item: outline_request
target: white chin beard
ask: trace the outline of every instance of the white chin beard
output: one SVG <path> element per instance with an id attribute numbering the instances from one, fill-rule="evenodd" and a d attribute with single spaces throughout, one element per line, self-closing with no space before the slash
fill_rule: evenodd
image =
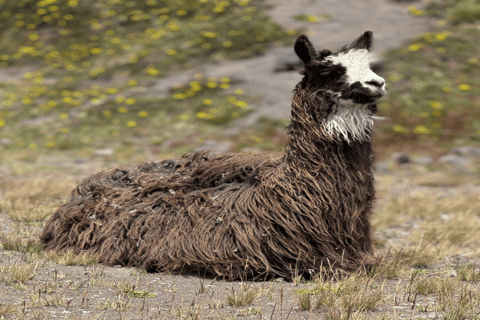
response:
<path id="1" fill-rule="evenodd" d="M 368 104 L 356 104 L 350 100 L 338 99 L 331 114 L 326 119 L 323 125 L 325 132 L 334 138 L 339 138 L 350 144 L 354 141 L 365 142 L 370 141 L 371 137 L 370 134 L 372 131 L 374 123 L 373 119 L 373 115 L 368 108 Z"/>

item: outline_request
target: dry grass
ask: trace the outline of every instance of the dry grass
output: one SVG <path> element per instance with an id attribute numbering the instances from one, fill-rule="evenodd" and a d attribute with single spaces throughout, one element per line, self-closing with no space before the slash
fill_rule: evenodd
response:
<path id="1" fill-rule="evenodd" d="M 35 277 L 36 273 L 35 273 L 39 265 L 31 263 L 32 264 L 24 264 L 5 266 L 0 266 L 0 281 L 7 285 L 19 284 L 23 284 L 27 281 Z"/>
<path id="2" fill-rule="evenodd" d="M 12 258 L 0 259 L 0 284 L 18 296 L 28 297 L 24 307 L 16 306 L 6 299 L 7 295 L 0 294 L 0 317 L 47 318 L 51 316 L 47 308 L 71 310 L 96 310 L 92 318 L 127 317 L 197 319 L 212 317 L 220 319 L 239 319 L 245 317 L 260 317 L 268 319 L 295 319 L 295 312 L 308 314 L 331 320 L 371 319 L 430 318 L 436 313 L 437 318 L 454 320 L 473 319 L 480 311 L 478 303 L 480 272 L 474 261 L 450 264 L 445 262 L 459 255 L 474 258 L 480 241 L 480 223 L 477 212 L 480 212 L 480 198 L 467 192 L 447 193 L 439 189 L 416 189 L 393 194 L 384 186 L 383 197 L 373 215 L 374 228 L 379 242 L 383 243 L 376 265 L 366 273 L 343 274 L 328 278 L 319 276 L 309 282 L 298 273 L 292 284 L 280 285 L 276 282 L 268 285 L 243 282 L 235 285 L 212 280 L 207 286 L 204 279 L 189 280 L 170 273 L 153 275 L 135 270 L 99 268 L 97 257 L 69 252 L 43 252 L 40 244 L 35 238 L 41 229 L 42 211 L 66 195 L 71 187 L 66 180 L 59 179 L 59 184 L 65 186 L 64 192 L 53 190 L 37 178 L 32 178 L 35 186 L 30 197 L 26 181 L 15 183 L 15 189 L 25 203 L 38 205 L 38 210 L 31 213 L 26 212 L 29 207 L 24 205 L 15 216 L 10 210 L 10 233 L 0 234 L 1 254 Z M 5 203 L 16 203 L 12 192 L 8 193 L 3 182 L 0 202 L 5 208 Z M 71 271 L 70 266 L 81 266 L 85 272 L 74 273 L 73 278 L 65 274 Z M 168 276 L 171 280 L 153 281 Z M 115 274 L 124 271 L 121 280 Z M 74 313 L 69 318 L 74 319 L 79 315 Z"/>
<path id="3" fill-rule="evenodd" d="M 5 211 L 14 221 L 31 222 L 37 222 L 45 220 L 55 209 L 60 204 L 66 199 L 71 190 L 76 186 L 75 182 L 67 178 L 57 179 L 38 177 L 16 180 L 8 179 L 0 183 L 0 211 Z"/>
<path id="4" fill-rule="evenodd" d="M 14 305 L 9 303 L 5 304 L 0 304 L 0 319 L 6 318 L 6 317 L 15 313 L 16 311 L 16 309 Z"/>
<path id="5" fill-rule="evenodd" d="M 59 264 L 63 264 L 68 266 L 79 265 L 83 265 L 85 266 L 90 265 L 94 265 L 98 264 L 98 258 L 94 255 L 88 254 L 86 253 L 76 254 L 71 251 L 63 252 L 57 252 L 50 251 L 46 252 L 41 252 L 38 257 L 48 260 L 54 261 Z"/>
<path id="6" fill-rule="evenodd" d="M 246 286 L 242 283 L 242 289 L 241 291 L 236 293 L 233 287 L 232 288 L 232 294 L 227 296 L 227 303 L 231 306 L 237 307 L 239 306 L 250 305 L 253 303 L 254 299 L 258 297 L 262 294 L 263 288 L 261 287 Z"/>

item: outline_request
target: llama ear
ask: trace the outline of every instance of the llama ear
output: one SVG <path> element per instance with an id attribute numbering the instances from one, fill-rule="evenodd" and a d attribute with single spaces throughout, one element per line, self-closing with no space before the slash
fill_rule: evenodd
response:
<path id="1" fill-rule="evenodd" d="M 366 31 L 364 34 L 351 43 L 349 47 L 351 48 L 362 49 L 366 49 L 369 51 L 370 51 L 372 44 L 373 37 L 373 33 L 370 31 Z"/>
<path id="2" fill-rule="evenodd" d="M 313 59 L 317 57 L 317 55 L 313 46 L 306 35 L 302 34 L 303 35 L 299 35 L 295 43 L 294 48 L 295 51 L 298 57 L 306 64 L 312 60 Z"/>

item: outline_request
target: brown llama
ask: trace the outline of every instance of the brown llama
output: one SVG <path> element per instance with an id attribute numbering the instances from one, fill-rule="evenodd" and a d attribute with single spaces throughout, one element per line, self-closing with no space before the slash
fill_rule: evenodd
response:
<path id="1" fill-rule="evenodd" d="M 317 54 L 306 35 L 300 35 L 295 44 L 295 52 L 305 65 L 304 77 L 296 87 L 292 102 L 291 120 L 287 130 L 290 139 L 285 152 L 248 155 L 198 152 L 185 155 L 179 159 L 142 163 L 132 168 L 116 168 L 98 173 L 86 179 L 72 193 L 71 199 L 51 216 L 40 237 L 45 250 L 85 252 L 97 255 L 102 263 L 109 265 L 138 266 L 150 271 L 186 271 L 219 276 L 229 280 L 265 276 L 277 276 L 291 279 L 294 273 L 318 272 L 323 267 L 349 271 L 356 270 L 373 255 L 369 217 L 374 197 L 374 179 L 372 171 L 371 135 L 377 99 L 386 93 L 384 80 L 371 71 L 367 60 L 372 41 L 372 32 L 365 32 L 362 36 L 335 53 L 324 49 Z"/>

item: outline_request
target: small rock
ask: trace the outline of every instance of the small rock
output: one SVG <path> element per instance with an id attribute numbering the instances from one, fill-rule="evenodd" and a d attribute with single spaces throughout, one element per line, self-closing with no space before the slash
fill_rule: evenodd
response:
<path id="1" fill-rule="evenodd" d="M 120 265 L 115 265 L 114 268 L 122 268 L 122 266 Z"/>
<path id="2" fill-rule="evenodd" d="M 480 148 L 478 148 L 471 146 L 461 146 L 463 147 L 458 147 L 453 149 L 453 152 L 458 155 L 462 156 L 473 157 L 480 157 Z"/>
<path id="3" fill-rule="evenodd" d="M 114 150 L 110 148 L 105 148 L 107 149 L 99 149 L 94 151 L 93 154 L 99 156 L 110 156 L 114 154 Z"/>
<path id="4" fill-rule="evenodd" d="M 394 153 L 391 158 L 398 164 L 405 164 L 410 162 L 410 157 L 407 155 L 409 154 L 401 153 Z"/>
<path id="5" fill-rule="evenodd" d="M 414 161 L 416 164 L 423 165 L 430 165 L 434 163 L 434 161 L 432 157 L 426 156 L 425 157 L 421 157 L 414 159 Z"/>
<path id="6" fill-rule="evenodd" d="M 86 159 L 78 158 L 73 161 L 77 164 L 83 164 L 87 162 L 87 161 Z"/>
<path id="7" fill-rule="evenodd" d="M 469 158 L 464 156 L 460 156 L 455 154 L 448 154 L 439 158 L 439 163 L 444 164 L 448 164 L 456 166 L 468 166 L 472 164 L 472 160 Z"/>
<path id="8" fill-rule="evenodd" d="M 282 278 L 278 278 L 274 280 L 276 281 L 274 282 L 282 282 L 286 281 Z"/>
<path id="9" fill-rule="evenodd" d="M 0 145 L 9 145 L 11 144 L 11 140 L 7 138 L 0 138 Z"/>

